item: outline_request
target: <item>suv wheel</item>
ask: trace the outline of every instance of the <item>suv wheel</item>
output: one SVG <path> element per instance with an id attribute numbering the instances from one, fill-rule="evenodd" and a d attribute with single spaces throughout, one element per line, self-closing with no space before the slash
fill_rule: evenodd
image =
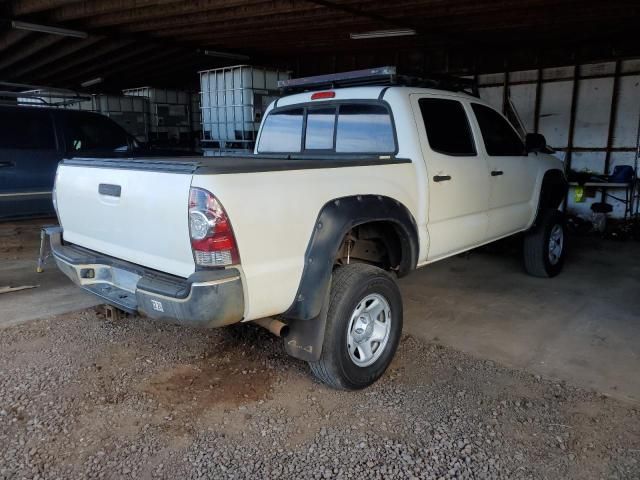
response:
<path id="1" fill-rule="evenodd" d="M 327 322 L 321 356 L 318 362 L 310 362 L 311 370 L 320 381 L 334 388 L 346 390 L 362 389 L 370 385 L 380 378 L 391 362 L 398 345 L 402 329 L 402 304 L 400 292 L 393 278 L 384 270 L 365 264 L 353 264 L 340 267 L 334 271 L 327 315 Z"/>
<path id="2" fill-rule="evenodd" d="M 559 211 L 554 209 L 550 209 L 543 212 L 536 226 L 530 231 L 526 233 L 524 241 L 524 261 L 525 269 L 530 275 L 540 277 L 553 277 L 559 274 L 562 269 L 565 257 L 566 241 L 566 232 L 563 214 Z"/>

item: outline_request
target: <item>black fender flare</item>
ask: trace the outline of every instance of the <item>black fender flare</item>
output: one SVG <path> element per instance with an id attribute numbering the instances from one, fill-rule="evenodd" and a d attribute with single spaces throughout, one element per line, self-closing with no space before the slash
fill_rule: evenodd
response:
<path id="1" fill-rule="evenodd" d="M 318 361 L 321 355 L 326 324 L 330 289 L 334 260 L 344 238 L 350 229 L 356 226 L 375 221 L 387 221 L 393 224 L 400 239 L 402 252 L 400 267 L 398 272 L 399 276 L 403 275 L 416 268 L 419 247 L 418 232 L 416 222 L 409 210 L 401 203 L 389 197 L 376 195 L 358 195 L 335 199 L 325 204 L 318 215 L 305 255 L 305 265 L 296 296 L 292 305 L 282 316 L 287 320 L 289 331 L 284 341 L 286 352 L 293 357 L 306 361 Z"/>
<path id="2" fill-rule="evenodd" d="M 325 204 L 318 215 L 305 255 L 305 263 L 300 283 L 293 303 L 283 315 L 287 319 L 308 320 L 316 317 L 320 314 L 330 283 L 335 257 L 345 236 L 352 228 L 369 222 L 386 221 L 393 224 L 401 241 L 402 257 L 398 273 L 401 277 L 416 267 L 419 245 L 417 225 L 409 209 L 400 202 L 389 197 L 377 195 L 358 195 L 335 199 Z"/>
<path id="3" fill-rule="evenodd" d="M 569 186 L 567 179 L 563 171 L 559 169 L 550 169 L 545 172 L 542 182 L 538 198 L 537 212 L 532 228 L 536 227 L 541 214 L 548 208 L 558 208 L 566 198 Z"/>

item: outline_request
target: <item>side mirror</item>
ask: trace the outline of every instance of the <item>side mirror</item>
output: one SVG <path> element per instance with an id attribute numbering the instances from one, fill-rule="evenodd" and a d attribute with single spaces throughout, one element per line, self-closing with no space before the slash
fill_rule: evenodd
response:
<path id="1" fill-rule="evenodd" d="M 527 152 L 544 152 L 547 148 L 547 144 L 544 135 L 536 133 L 526 133 L 525 143 Z"/>

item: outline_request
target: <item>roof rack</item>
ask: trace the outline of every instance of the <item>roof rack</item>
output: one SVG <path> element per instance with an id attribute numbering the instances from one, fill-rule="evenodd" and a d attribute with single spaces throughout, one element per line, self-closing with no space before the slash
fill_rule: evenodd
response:
<path id="1" fill-rule="evenodd" d="M 50 106 L 55 107 L 66 106 L 91 99 L 90 95 L 83 95 L 73 90 L 16 83 L 0 81 L 0 105 Z"/>
<path id="2" fill-rule="evenodd" d="M 451 91 L 462 92 L 479 97 L 478 87 L 474 79 L 441 74 L 430 74 L 424 77 L 411 76 L 398 74 L 395 65 L 382 67 L 309 77 L 278 81 L 278 86 L 282 94 L 290 94 L 316 90 L 360 86 L 406 86 L 437 89 Z"/>

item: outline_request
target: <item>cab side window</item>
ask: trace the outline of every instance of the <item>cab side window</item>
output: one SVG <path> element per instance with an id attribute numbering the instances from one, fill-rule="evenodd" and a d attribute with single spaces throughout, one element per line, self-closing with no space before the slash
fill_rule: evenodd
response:
<path id="1" fill-rule="evenodd" d="M 419 100 L 419 104 L 429 144 L 433 151 L 452 156 L 476 156 L 476 150 L 468 119 L 463 106 L 459 101 L 449 99 L 433 98 L 423 98 Z"/>
<path id="2" fill-rule="evenodd" d="M 473 103 L 472 108 L 476 117 L 484 142 L 488 156 L 525 156 L 526 152 L 524 144 L 512 126 L 496 111 L 484 105 Z"/>

